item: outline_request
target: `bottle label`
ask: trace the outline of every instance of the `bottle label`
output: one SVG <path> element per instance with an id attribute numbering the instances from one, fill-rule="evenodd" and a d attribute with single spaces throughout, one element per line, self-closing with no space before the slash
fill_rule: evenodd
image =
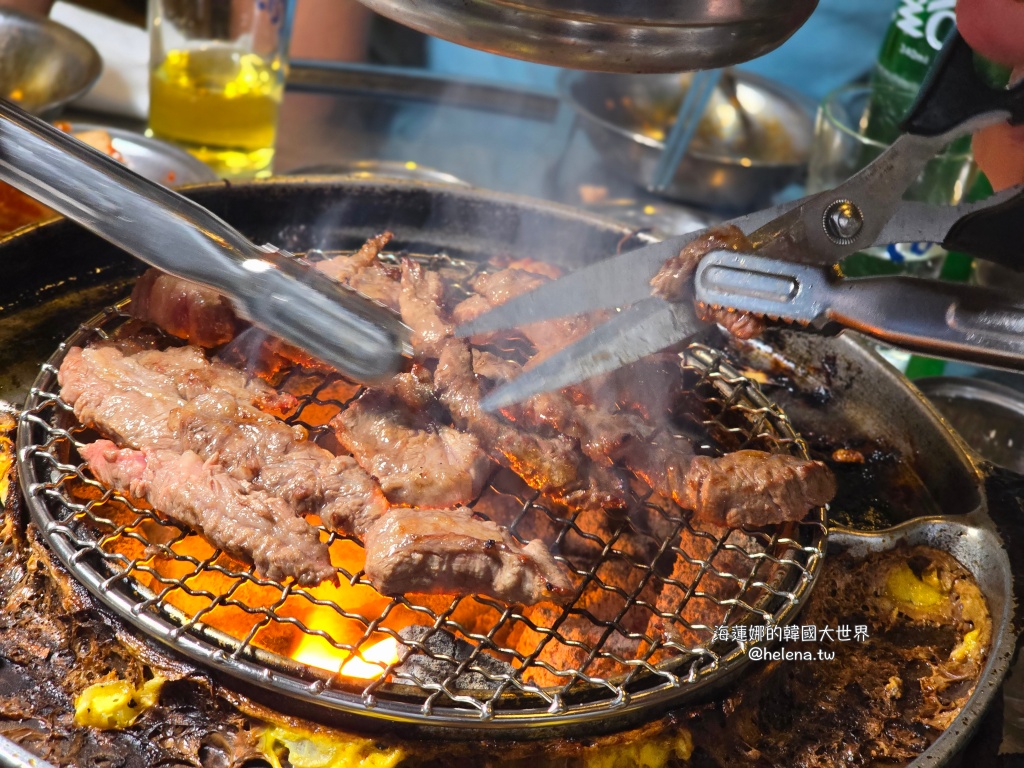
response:
<path id="1" fill-rule="evenodd" d="M 955 22 L 955 10 L 956 0 L 903 0 L 896 13 L 896 25 L 907 37 L 915 40 L 924 39 L 933 50 L 939 51 Z"/>
<path id="2" fill-rule="evenodd" d="M 864 252 L 881 259 L 897 264 L 911 264 L 925 262 L 942 257 L 946 252 L 939 244 L 926 242 L 910 243 L 891 244 L 885 247 L 881 247 L 864 249 Z"/>

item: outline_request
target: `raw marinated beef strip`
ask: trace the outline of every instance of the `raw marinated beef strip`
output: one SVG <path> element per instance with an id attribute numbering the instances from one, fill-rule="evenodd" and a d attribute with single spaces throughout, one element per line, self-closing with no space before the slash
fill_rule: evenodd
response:
<path id="1" fill-rule="evenodd" d="M 300 585 L 311 586 L 335 577 L 326 544 L 320 541 L 317 531 L 296 516 L 283 501 L 268 494 L 248 491 L 213 462 L 204 462 L 196 453 L 159 449 L 120 449 L 109 440 L 101 440 L 82 447 L 81 452 L 90 469 L 100 482 L 132 497 L 142 499 L 175 521 L 200 532 L 218 548 L 252 562 L 260 573 L 272 579 L 294 578 Z"/>
<path id="2" fill-rule="evenodd" d="M 450 511 L 429 513 L 413 509 L 395 509 L 380 519 L 366 537 L 375 545 L 367 548 L 365 573 L 377 589 L 384 594 L 423 593 L 441 594 L 483 592 L 512 603 L 533 604 L 543 600 L 566 602 L 575 591 L 563 568 L 552 557 L 546 546 L 538 539 L 522 545 L 504 528 L 492 522 L 477 518 L 469 508 L 461 507 Z"/>
<path id="3" fill-rule="evenodd" d="M 394 504 L 431 508 L 443 508 L 468 503 L 479 495 L 492 465 L 475 436 L 439 423 L 424 412 L 411 409 L 398 397 L 372 388 L 331 421 L 341 445 L 354 455 L 361 467 L 377 480 L 388 500 Z M 397 385 L 409 374 L 402 374 Z"/>

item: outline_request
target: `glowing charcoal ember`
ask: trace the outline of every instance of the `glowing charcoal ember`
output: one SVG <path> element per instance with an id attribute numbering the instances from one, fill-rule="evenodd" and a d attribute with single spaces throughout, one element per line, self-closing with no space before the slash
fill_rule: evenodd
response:
<path id="1" fill-rule="evenodd" d="M 473 645 L 445 631 L 423 626 L 411 626 L 399 631 L 400 636 L 410 644 L 402 644 L 399 649 L 400 662 L 394 671 L 398 681 L 403 674 L 420 681 L 439 684 L 447 682 L 450 687 L 461 689 L 496 689 L 502 679 L 515 673 L 512 666 L 495 658 L 485 651 L 476 651 Z M 458 672 L 458 667 L 468 660 L 467 669 Z"/>

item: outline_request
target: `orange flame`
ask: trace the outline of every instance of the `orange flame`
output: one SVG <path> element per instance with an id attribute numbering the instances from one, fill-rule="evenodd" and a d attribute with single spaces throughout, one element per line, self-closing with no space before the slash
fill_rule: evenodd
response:
<path id="1" fill-rule="evenodd" d="M 370 680 L 380 677 L 387 666 L 398 662 L 398 641 L 390 636 L 364 649 L 360 649 L 357 657 L 336 648 L 319 636 L 305 635 L 290 655 L 299 662 L 348 677 Z"/>

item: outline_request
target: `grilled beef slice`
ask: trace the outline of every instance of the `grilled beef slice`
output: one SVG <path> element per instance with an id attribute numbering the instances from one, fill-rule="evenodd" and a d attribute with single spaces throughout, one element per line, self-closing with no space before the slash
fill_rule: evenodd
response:
<path id="1" fill-rule="evenodd" d="M 514 601 L 530 595 L 561 599 L 570 587 L 566 577 L 540 541 L 521 546 L 496 525 L 485 533 L 476 520 L 458 526 L 446 516 L 459 513 L 402 510 L 403 519 L 412 527 L 410 515 L 423 515 L 426 521 L 416 530 L 471 528 L 483 538 L 460 534 L 447 543 L 435 536 L 377 537 L 377 523 L 392 512 L 378 485 L 348 456 L 336 456 L 309 440 L 304 429 L 296 428 L 253 406 L 252 401 L 279 402 L 278 394 L 264 385 L 245 386 L 197 353 L 186 358 L 180 350 L 141 353 L 127 357 L 111 346 L 99 349 L 70 349 L 61 371 L 62 393 L 83 421 L 137 449 L 101 463 L 113 443 L 94 455 L 97 473 L 130 492 L 141 494 L 174 519 L 199 528 L 221 547 L 252 557 L 257 566 L 284 575 L 284 566 L 265 555 L 277 545 L 255 542 L 255 535 L 314 538 L 298 549 L 315 549 L 316 562 L 326 560 L 326 548 L 298 514 L 315 513 L 332 529 L 362 537 L 370 563 L 384 563 L 388 558 L 431 559 L 451 563 L 441 571 L 453 576 L 436 582 L 430 590 L 460 589 Z M 260 525 L 245 522 L 245 540 L 231 539 L 220 527 L 222 518 L 212 518 L 198 489 L 204 482 L 240 520 L 252 518 L 251 505 L 271 505 L 274 514 L 262 514 Z M 402 591 L 389 578 L 409 579 L 390 566 L 367 571 L 380 577 L 373 584 L 387 595 Z M 472 562 L 493 562 L 495 540 L 510 554 L 488 568 L 469 567 Z M 184 486 L 175 485 L 175 472 L 165 468 L 172 467 L 194 479 Z M 109 463 L 132 468 L 132 473 L 114 473 Z M 298 564 L 291 563 L 289 572 L 298 573 Z"/>
<path id="2" fill-rule="evenodd" d="M 91 471 L 101 482 L 135 498 L 144 499 L 173 520 L 200 531 L 216 546 L 252 562 L 261 573 L 273 579 L 293 578 L 300 584 L 311 586 L 334 576 L 327 549 L 320 541 L 317 531 L 293 513 L 283 501 L 269 494 L 246 490 L 215 463 L 205 462 L 195 453 L 160 449 L 120 449 L 109 440 L 100 440 L 83 447 L 81 451 Z"/>
<path id="3" fill-rule="evenodd" d="M 331 421 L 340 442 L 355 458 L 362 468 L 379 482 L 384 494 L 391 503 L 409 506 L 444 508 L 469 503 L 478 496 L 492 466 L 475 436 L 437 422 L 421 411 L 412 409 L 398 398 L 381 390 L 370 389 Z"/>
<path id="4" fill-rule="evenodd" d="M 802 519 L 810 509 L 828 503 L 836 493 L 835 477 L 824 463 L 781 454 L 768 454 L 760 451 L 742 450 L 719 458 L 699 457 L 694 458 L 686 475 L 684 487 L 675 489 L 674 494 L 681 505 L 694 510 L 698 519 L 711 524 L 734 527 L 746 525 L 759 527 Z"/>
<path id="5" fill-rule="evenodd" d="M 735 225 L 725 225 L 711 230 L 693 240 L 682 249 L 678 255 L 668 260 L 651 281 L 652 293 L 669 301 L 693 301 L 692 278 L 700 259 L 705 255 L 715 250 L 750 251 L 752 247 L 745 234 Z M 742 339 L 750 339 L 760 335 L 765 330 L 765 323 L 762 317 L 725 308 L 697 306 L 703 320 L 721 324 L 730 334 Z"/>

